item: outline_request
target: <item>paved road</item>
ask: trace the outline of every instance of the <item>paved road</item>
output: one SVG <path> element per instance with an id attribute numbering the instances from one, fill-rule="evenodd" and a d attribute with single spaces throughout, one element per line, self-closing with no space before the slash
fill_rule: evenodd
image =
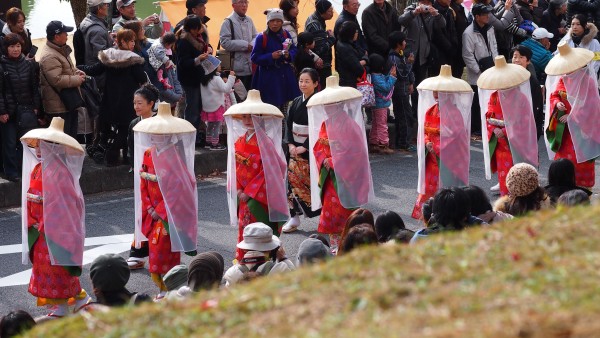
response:
<path id="1" fill-rule="evenodd" d="M 89 278 L 89 263 L 100 254 L 108 252 L 120 253 L 126 258 L 132 236 L 134 215 L 133 191 L 119 191 L 115 192 L 86 196 L 86 213 L 87 229 L 86 252 L 84 258 L 85 264 L 83 272 L 82 285 L 86 290 L 91 291 L 91 284 Z M 36 308 L 34 297 L 27 293 L 30 265 L 22 265 L 20 249 L 21 237 L 19 208 L 0 210 L 0 300 L 0 316 L 14 309 L 23 309 L 37 315 L 45 314 L 44 308 Z M 421 226 L 409 217 L 416 198 L 417 160 L 415 155 L 395 154 L 390 156 L 378 155 L 371 156 L 371 162 L 376 198 L 368 207 L 376 216 L 386 210 L 392 210 L 399 212 L 407 225 L 414 229 Z M 226 204 L 225 177 L 198 182 L 199 202 L 199 251 L 215 250 L 222 254 L 226 262 L 226 268 L 230 266 L 233 258 L 237 234 L 236 229 L 228 225 L 228 216 Z M 303 220 L 300 230 L 292 234 L 283 234 L 282 240 L 289 256 L 294 257 L 302 240 L 316 231 L 318 219 Z M 471 183 L 481 186 L 487 191 L 497 182 L 484 180 L 483 159 L 480 142 L 473 142 L 471 146 Z M 145 292 L 154 295 L 158 291 L 150 279 L 146 269 L 133 272 L 127 288 L 133 291 Z M 546 182 L 546 174 L 549 163 L 544 149 L 540 145 L 542 182 Z M 189 264 L 190 258 L 184 255 L 183 262 Z"/>

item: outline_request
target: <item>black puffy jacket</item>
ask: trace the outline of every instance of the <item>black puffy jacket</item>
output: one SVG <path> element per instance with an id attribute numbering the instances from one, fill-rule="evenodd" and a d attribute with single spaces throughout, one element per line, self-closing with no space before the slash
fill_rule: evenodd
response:
<path id="1" fill-rule="evenodd" d="M 41 105 L 41 99 L 39 89 L 39 73 L 37 64 L 33 61 L 28 61 L 22 54 L 18 59 L 14 60 L 3 56 L 0 59 L 0 114 L 9 114 L 10 118 L 14 117 L 17 107 L 17 101 L 21 104 L 33 105 L 34 109 L 40 109 Z"/>
<path id="2" fill-rule="evenodd" d="M 568 0 L 567 5 L 567 23 L 569 27 L 573 16 L 577 14 L 582 14 L 588 17 L 588 21 L 592 22 L 597 24 L 600 19 L 600 0 L 593 0 L 589 1 L 585 0 Z"/>

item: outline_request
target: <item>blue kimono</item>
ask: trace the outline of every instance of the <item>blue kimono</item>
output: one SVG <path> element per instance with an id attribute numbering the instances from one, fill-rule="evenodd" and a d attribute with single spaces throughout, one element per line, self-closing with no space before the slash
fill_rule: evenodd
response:
<path id="1" fill-rule="evenodd" d="M 292 66 L 297 52 L 297 47 L 292 43 L 289 48 L 289 59 L 284 58 L 283 56 L 278 59 L 273 59 L 272 54 L 274 51 L 283 50 L 283 42 L 291 35 L 282 29 L 277 34 L 269 30 L 266 43 L 263 42 L 264 33 L 259 33 L 256 38 L 254 46 L 251 55 L 251 61 L 258 66 L 252 78 L 252 88 L 260 91 L 262 100 L 277 107 L 281 107 L 288 102 L 301 95 L 296 77 Z"/>

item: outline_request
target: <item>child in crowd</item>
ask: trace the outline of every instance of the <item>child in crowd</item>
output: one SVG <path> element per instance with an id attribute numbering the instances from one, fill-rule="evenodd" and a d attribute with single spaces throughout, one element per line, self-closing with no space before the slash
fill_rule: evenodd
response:
<path id="1" fill-rule="evenodd" d="M 415 117 L 414 119 L 409 97 L 414 90 L 414 85 L 415 79 L 412 70 L 412 65 L 415 57 L 411 54 L 407 57 L 404 53 L 406 46 L 406 35 L 398 30 L 390 34 L 388 42 L 391 49 L 388 55 L 386 69 L 391 70 L 392 66 L 396 68 L 396 80 L 392 97 L 395 121 L 394 121 L 396 133 L 394 145 L 396 149 L 412 152 L 416 152 L 416 147 L 411 140 L 416 136 Z"/>
<path id="2" fill-rule="evenodd" d="M 392 154 L 393 150 L 389 148 L 389 137 L 387 123 L 387 115 L 388 107 L 390 106 L 396 80 L 396 66 L 392 65 L 390 69 L 389 75 L 384 75 L 383 72 L 386 61 L 381 55 L 373 54 L 369 58 L 369 62 L 371 73 L 371 80 L 374 88 L 376 104 L 372 111 L 372 126 L 369 135 L 369 151 L 375 153 Z"/>
<path id="3" fill-rule="evenodd" d="M 207 137 L 206 135 L 207 145 L 210 150 L 225 150 L 227 147 L 219 143 L 219 135 L 221 126 L 223 119 L 225 99 L 224 95 L 231 94 L 236 78 L 234 72 L 230 71 L 227 82 L 223 82 L 219 74 L 221 70 L 220 60 L 213 56 L 210 56 L 201 63 L 206 75 L 201 79 L 202 111 L 202 120 L 207 122 Z"/>
<path id="4" fill-rule="evenodd" d="M 323 65 L 322 59 L 316 54 L 312 50 L 315 46 L 314 36 L 309 32 L 303 32 L 298 35 L 298 51 L 294 63 L 296 71 L 296 76 L 298 77 L 301 71 L 306 68 L 320 69 Z"/>
<path id="5" fill-rule="evenodd" d="M 174 33 L 167 33 L 157 40 L 156 40 L 148 50 L 149 60 L 150 64 L 156 72 L 158 83 L 153 83 L 160 90 L 160 100 L 170 103 L 173 109 L 183 96 L 183 90 L 177 78 L 176 69 L 174 63 L 170 60 L 169 55 L 177 39 Z"/>

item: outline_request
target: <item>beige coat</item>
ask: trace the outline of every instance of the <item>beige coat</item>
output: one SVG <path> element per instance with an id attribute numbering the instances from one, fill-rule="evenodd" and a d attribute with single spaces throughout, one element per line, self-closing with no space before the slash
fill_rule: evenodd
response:
<path id="1" fill-rule="evenodd" d="M 76 73 L 76 69 L 70 58 L 72 50 L 68 45 L 60 46 L 54 44 L 48 40 L 42 50 L 40 58 L 40 70 L 42 102 L 46 113 L 51 114 L 65 113 L 67 110 L 61 100 L 57 92 L 64 88 L 68 88 L 79 87 L 83 81 Z"/>

